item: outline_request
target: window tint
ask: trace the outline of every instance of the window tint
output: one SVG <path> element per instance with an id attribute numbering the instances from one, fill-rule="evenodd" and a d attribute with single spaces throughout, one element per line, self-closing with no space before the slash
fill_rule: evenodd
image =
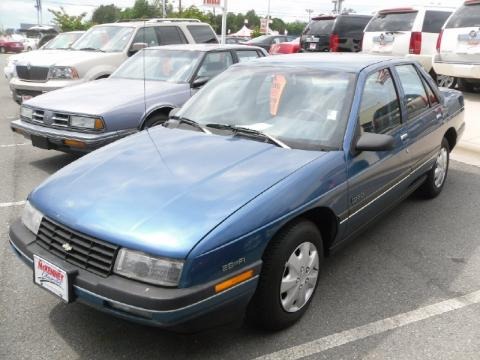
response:
<path id="1" fill-rule="evenodd" d="M 451 12 L 439 11 L 426 11 L 426 13 L 423 25 L 422 32 L 433 33 L 440 33 L 441 29 L 450 15 L 451 15 Z"/>
<path id="2" fill-rule="evenodd" d="M 258 58 L 259 57 L 260 57 L 257 51 L 247 50 L 243 50 L 241 51 L 237 51 L 237 55 L 239 62 L 243 62 Z"/>
<path id="3" fill-rule="evenodd" d="M 380 133 L 378 134 L 386 133 L 398 126 L 401 122 L 401 112 L 398 98 L 390 71 L 387 69 L 382 69 L 368 77 L 364 89 L 360 110 L 360 124 L 365 132 Z"/>
<path id="4" fill-rule="evenodd" d="M 408 117 L 410 119 L 421 113 L 430 106 L 429 105 L 426 92 L 421 80 L 416 70 L 413 65 L 401 65 L 396 67 L 404 92 L 404 103 L 406 104 Z"/>
<path id="5" fill-rule="evenodd" d="M 319 35 L 330 34 L 332 31 L 334 26 L 335 20 L 335 19 L 326 19 L 322 20 L 314 20 L 309 23 L 305 29 L 303 33 L 305 35 Z"/>
<path id="6" fill-rule="evenodd" d="M 447 24 L 446 28 L 472 27 L 480 27 L 480 4 L 473 4 L 471 5 L 465 5 L 459 8 L 450 19 Z"/>
<path id="7" fill-rule="evenodd" d="M 148 47 L 149 46 L 154 46 L 158 45 L 158 41 L 154 27 L 143 27 L 145 28 L 140 28 L 137 32 L 134 39 L 133 43 L 146 43 Z"/>
<path id="8" fill-rule="evenodd" d="M 196 43 L 218 43 L 218 39 L 213 31 L 209 26 L 205 25 L 188 25 L 187 27 L 190 32 Z"/>
<path id="9" fill-rule="evenodd" d="M 340 16 L 337 21 L 335 28 L 335 32 L 342 36 L 357 34 L 363 33 L 363 31 L 371 18 L 370 17 L 348 16 Z"/>
<path id="10" fill-rule="evenodd" d="M 406 13 L 380 13 L 375 16 L 369 24 L 365 30 L 365 31 L 369 32 L 392 31 L 411 31 L 414 22 L 418 12 L 408 12 Z"/>
<path id="11" fill-rule="evenodd" d="M 208 53 L 205 58 L 198 72 L 197 77 L 205 77 L 212 78 L 224 71 L 233 64 L 232 56 L 230 52 L 225 51 L 223 52 Z"/>
<path id="12" fill-rule="evenodd" d="M 163 26 L 159 27 L 156 27 L 157 33 L 159 37 L 161 45 L 178 44 L 186 43 L 186 40 L 183 34 L 176 26 Z"/>

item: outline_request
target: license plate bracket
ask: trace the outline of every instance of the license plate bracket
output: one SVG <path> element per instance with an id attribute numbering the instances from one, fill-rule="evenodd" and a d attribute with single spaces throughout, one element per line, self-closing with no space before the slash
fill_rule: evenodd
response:
<path id="1" fill-rule="evenodd" d="M 40 136 L 35 135 L 31 135 L 31 137 L 32 145 L 39 148 L 46 149 L 52 149 L 51 144 L 48 139 L 48 138 Z"/>
<path id="2" fill-rule="evenodd" d="M 68 303 L 72 301 L 72 275 L 74 274 L 69 272 L 34 254 L 33 256 L 34 260 L 33 280 L 35 284 L 55 295 L 60 298 L 65 302 Z"/>

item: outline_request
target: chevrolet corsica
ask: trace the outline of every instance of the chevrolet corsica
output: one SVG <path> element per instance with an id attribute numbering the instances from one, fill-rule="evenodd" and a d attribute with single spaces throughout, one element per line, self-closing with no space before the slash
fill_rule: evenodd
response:
<path id="1" fill-rule="evenodd" d="M 173 108 L 181 106 L 186 101 L 211 79 L 225 70 L 234 63 L 247 61 L 268 55 L 262 48 L 238 45 L 199 44 L 175 45 L 146 48 L 129 59 L 108 78 L 68 87 L 43 94 L 25 102 L 20 111 L 20 119 L 11 122 L 11 129 L 31 140 L 34 146 L 46 149 L 53 149 L 67 152 L 86 153 L 128 135 L 164 122 Z"/>
<path id="2" fill-rule="evenodd" d="M 323 259 L 355 236 L 397 203 L 416 190 L 428 199 L 437 196 L 443 189 L 448 171 L 449 155 L 464 130 L 462 94 L 456 90 L 440 89 L 416 62 L 367 55 L 321 54 L 302 54 L 260 59 L 234 66 L 208 84 L 166 123 L 118 141 L 77 160 L 52 176 L 29 195 L 22 218 L 10 227 L 11 244 L 16 254 L 33 269 L 35 283 L 68 302 L 78 300 L 119 317 L 174 329 L 187 329 L 226 320 L 230 314 L 247 314 L 247 320 L 269 329 L 282 329 L 292 324 L 305 313 L 318 284 Z"/>

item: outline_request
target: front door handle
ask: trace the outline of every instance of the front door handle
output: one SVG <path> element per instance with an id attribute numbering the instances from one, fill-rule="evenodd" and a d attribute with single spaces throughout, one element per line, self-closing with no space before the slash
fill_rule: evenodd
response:
<path id="1" fill-rule="evenodd" d="M 403 133 L 400 137 L 401 140 L 404 141 L 408 139 L 408 135 L 406 132 L 404 135 Z"/>

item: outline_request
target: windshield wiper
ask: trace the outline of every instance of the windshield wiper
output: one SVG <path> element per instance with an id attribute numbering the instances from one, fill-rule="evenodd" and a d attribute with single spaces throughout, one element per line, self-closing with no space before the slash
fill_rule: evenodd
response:
<path id="1" fill-rule="evenodd" d="M 274 137 L 260 131 L 249 128 L 236 126 L 232 125 L 222 124 L 207 124 L 206 127 L 222 130 L 230 130 L 235 135 L 241 134 L 243 135 L 257 137 L 261 137 L 278 146 L 283 148 L 290 149 L 290 147 Z"/>
<path id="2" fill-rule="evenodd" d="M 183 123 L 199 129 L 203 132 L 208 134 L 212 134 L 211 133 L 208 129 L 205 128 L 197 122 L 193 120 L 183 117 L 176 116 L 169 117 L 171 118 L 164 123 L 166 124 L 172 119 L 177 121 L 179 125 L 180 124 Z"/>
<path id="3" fill-rule="evenodd" d="M 93 51 L 106 52 L 102 50 L 97 48 L 89 47 L 84 47 L 86 48 L 81 48 L 77 50 L 83 51 L 81 50 L 88 51 Z"/>

